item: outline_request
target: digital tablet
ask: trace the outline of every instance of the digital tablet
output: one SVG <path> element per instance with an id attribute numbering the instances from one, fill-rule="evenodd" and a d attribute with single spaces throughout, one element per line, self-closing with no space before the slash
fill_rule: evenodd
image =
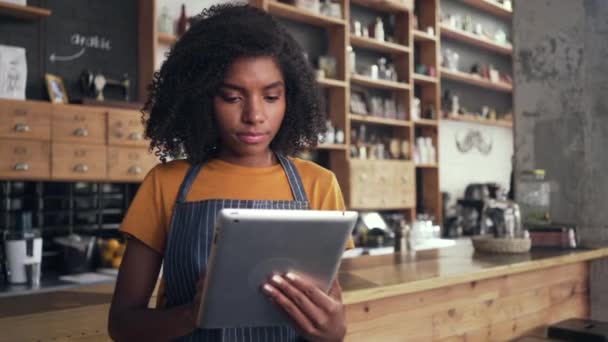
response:
<path id="1" fill-rule="evenodd" d="M 215 328 L 290 325 L 287 315 L 262 291 L 262 287 L 274 273 L 283 274 L 292 271 L 310 278 L 323 290 L 328 291 L 337 273 L 342 254 L 352 233 L 358 214 L 351 211 L 281 210 L 247 209 L 222 209 L 218 214 L 213 241 L 204 284 L 203 296 L 198 316 L 198 324 L 200 328 L 210 329 Z"/>

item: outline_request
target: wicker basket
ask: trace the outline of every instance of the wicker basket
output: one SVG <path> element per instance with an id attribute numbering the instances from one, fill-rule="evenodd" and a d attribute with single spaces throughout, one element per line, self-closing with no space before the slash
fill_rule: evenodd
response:
<path id="1" fill-rule="evenodd" d="M 497 238 L 485 236 L 472 237 L 472 243 L 476 251 L 492 253 L 524 253 L 529 251 L 531 247 L 531 240 L 528 238 Z"/>

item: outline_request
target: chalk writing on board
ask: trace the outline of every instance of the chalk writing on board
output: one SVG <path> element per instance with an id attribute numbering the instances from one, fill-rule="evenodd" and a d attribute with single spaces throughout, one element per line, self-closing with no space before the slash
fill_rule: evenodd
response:
<path id="1" fill-rule="evenodd" d="M 72 55 L 68 56 L 58 56 L 54 53 L 53 53 L 49 56 L 49 60 L 52 62 L 61 61 L 68 61 L 76 59 L 83 55 L 85 51 L 85 50 L 84 46 L 80 51 Z"/>
<path id="2" fill-rule="evenodd" d="M 105 37 L 101 37 L 97 35 L 89 36 L 82 35 L 77 33 L 71 35 L 70 39 L 70 43 L 73 45 L 97 49 L 111 51 L 111 41 Z"/>

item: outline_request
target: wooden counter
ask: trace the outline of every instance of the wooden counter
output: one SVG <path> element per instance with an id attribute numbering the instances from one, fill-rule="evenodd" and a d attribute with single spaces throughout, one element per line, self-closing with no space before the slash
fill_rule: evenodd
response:
<path id="1" fill-rule="evenodd" d="M 430 341 L 434 340 L 457 341 L 504 341 L 523 334 L 531 329 L 571 317 L 588 317 L 588 261 L 608 256 L 608 248 L 583 251 L 561 251 L 539 250 L 520 255 L 484 255 L 474 253 L 469 243 L 460 243 L 455 247 L 401 255 L 369 256 L 343 260 L 340 274 L 347 314 L 349 333 L 346 341 Z M 7 341 L 48 340 L 107 341 L 107 314 L 113 285 L 101 285 L 69 290 L 0 299 L 0 330 Z"/>

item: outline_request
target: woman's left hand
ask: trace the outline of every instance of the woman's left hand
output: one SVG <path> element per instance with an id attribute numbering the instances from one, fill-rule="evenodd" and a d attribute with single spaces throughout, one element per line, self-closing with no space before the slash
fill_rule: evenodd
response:
<path id="1" fill-rule="evenodd" d="M 303 277 L 292 273 L 287 273 L 285 277 L 276 274 L 271 278 L 271 282 L 264 285 L 263 289 L 282 309 L 286 311 L 307 339 L 317 342 L 326 342 L 343 341 L 346 332 L 345 315 L 341 297 L 341 288 L 336 279 L 332 284 L 329 294 L 325 293 L 311 282 Z"/>

